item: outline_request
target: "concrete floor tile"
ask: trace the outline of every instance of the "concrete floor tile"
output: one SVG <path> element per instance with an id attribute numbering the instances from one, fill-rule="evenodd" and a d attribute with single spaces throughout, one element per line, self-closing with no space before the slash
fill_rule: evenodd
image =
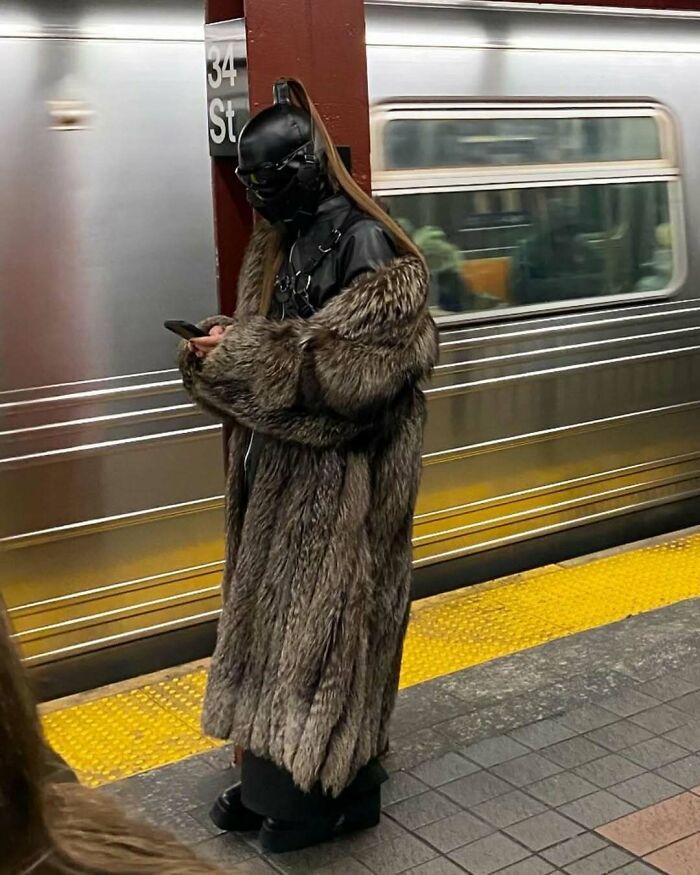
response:
<path id="1" fill-rule="evenodd" d="M 188 814 L 192 817 L 203 827 L 207 830 L 211 837 L 212 837 L 222 834 L 224 831 L 218 828 L 211 819 L 210 814 L 211 806 L 205 805 L 188 811 Z"/>
<path id="2" fill-rule="evenodd" d="M 700 832 L 679 842 L 654 853 L 645 858 L 648 862 L 669 875 L 697 875 L 700 868 Z"/>
<path id="3" fill-rule="evenodd" d="M 700 717 L 700 691 L 696 691 L 680 698 L 672 700 L 672 703 L 674 707 L 686 712 L 697 718 Z"/>
<path id="4" fill-rule="evenodd" d="M 447 853 L 493 833 L 495 831 L 493 827 L 467 812 L 461 812 L 417 830 L 417 835 L 443 853 Z"/>
<path id="5" fill-rule="evenodd" d="M 376 875 L 397 875 L 431 860 L 438 856 L 436 851 L 414 836 L 408 835 L 406 837 L 381 844 L 362 852 L 357 855 L 359 860 Z"/>
<path id="6" fill-rule="evenodd" d="M 345 856 L 355 857 L 361 852 L 369 849 L 378 844 L 399 839 L 407 835 L 406 830 L 395 821 L 383 814 L 379 825 L 375 828 L 355 833 L 338 838 L 333 843 L 338 850 L 340 855 Z"/>
<path id="7" fill-rule="evenodd" d="M 502 736 L 497 736 L 477 743 L 463 750 L 463 755 L 483 768 L 488 768 L 519 757 L 528 753 L 530 749 L 514 737 Z"/>
<path id="8" fill-rule="evenodd" d="M 694 685 L 696 689 L 700 689 L 700 663 L 696 662 L 686 666 L 673 673 L 682 679 Z"/>
<path id="9" fill-rule="evenodd" d="M 630 717 L 630 721 L 646 729 L 656 735 L 660 735 L 672 731 L 685 725 L 689 722 L 689 715 L 679 709 L 675 708 L 670 704 L 663 704 Z"/>
<path id="10" fill-rule="evenodd" d="M 572 769 L 583 764 L 602 757 L 608 753 L 607 749 L 595 743 L 584 736 L 579 736 L 545 749 L 541 751 L 541 755 L 567 769 Z"/>
<path id="11" fill-rule="evenodd" d="M 404 875 L 464 875 L 464 870 L 448 859 L 441 857 L 407 871 Z"/>
<path id="12" fill-rule="evenodd" d="M 530 818 L 505 829 L 507 834 L 533 851 L 537 852 L 565 841 L 583 832 L 582 826 L 566 818 L 554 811 L 548 811 L 542 814 Z"/>
<path id="13" fill-rule="evenodd" d="M 399 823 L 408 830 L 414 830 L 459 812 L 459 806 L 444 796 L 434 791 L 429 791 L 394 804 L 385 808 L 385 814 Z"/>
<path id="14" fill-rule="evenodd" d="M 632 861 L 632 856 L 616 847 L 609 847 L 595 853 L 590 856 L 565 866 L 564 871 L 570 875 L 607 875 L 617 870 L 626 863 Z"/>
<path id="15" fill-rule="evenodd" d="M 533 856 L 514 864 L 500 871 L 497 875 L 548 875 L 554 871 L 554 867 L 546 861 L 540 857 Z"/>
<path id="16" fill-rule="evenodd" d="M 278 871 L 272 868 L 272 866 L 263 859 L 258 858 L 236 865 L 230 871 L 232 875 L 278 875 Z M 348 875 L 353 875 L 352 870 L 348 870 Z M 357 873 L 357 875 L 362 875 L 362 873 Z"/>
<path id="17" fill-rule="evenodd" d="M 197 844 L 196 849 L 198 854 L 213 862 L 230 866 L 244 862 L 254 858 L 255 854 L 254 850 L 240 838 L 231 834 L 225 834 Z"/>
<path id="18" fill-rule="evenodd" d="M 700 797 L 687 793 L 598 827 L 597 833 L 638 856 L 645 856 L 665 846 L 678 841 L 700 831 Z"/>
<path id="19" fill-rule="evenodd" d="M 513 787 L 498 777 L 487 772 L 479 772 L 443 786 L 439 790 L 464 808 L 472 808 L 481 803 L 511 791 Z"/>
<path id="20" fill-rule="evenodd" d="M 621 717 L 629 717 L 640 712 L 654 707 L 660 704 L 658 700 L 635 689 L 629 689 L 618 692 L 613 696 L 599 701 L 597 704 Z"/>
<path id="21" fill-rule="evenodd" d="M 611 752 L 616 752 L 647 740 L 652 737 L 652 733 L 628 720 L 622 720 L 588 733 L 585 737 L 604 747 Z"/>
<path id="22" fill-rule="evenodd" d="M 270 855 L 269 859 L 274 868 L 286 875 L 309 875 L 335 862 L 348 856 L 344 849 L 334 842 L 327 842 L 320 845 L 305 849 L 281 854 Z M 255 847 L 259 850 L 258 842 L 250 842 L 251 846 Z"/>
<path id="23" fill-rule="evenodd" d="M 659 769 L 657 773 L 664 778 L 686 789 L 692 789 L 700 784 L 700 756 L 694 755 L 674 762 Z"/>
<path id="24" fill-rule="evenodd" d="M 611 754 L 600 759 L 579 767 L 575 770 L 576 774 L 600 788 L 604 789 L 632 778 L 644 773 L 644 768 L 617 754 Z"/>
<path id="25" fill-rule="evenodd" d="M 558 844 L 541 852 L 543 857 L 558 867 L 562 867 L 591 855 L 607 847 L 607 843 L 598 836 L 588 832 Z"/>
<path id="26" fill-rule="evenodd" d="M 533 816 L 545 812 L 546 808 L 542 803 L 520 791 L 516 790 L 481 804 L 472 809 L 474 814 L 496 827 L 501 828 L 507 827 Z"/>
<path id="27" fill-rule="evenodd" d="M 699 688 L 696 685 L 674 674 L 667 674 L 653 681 L 648 682 L 639 686 L 638 691 L 662 702 L 666 702 L 672 699 L 678 698 L 693 692 Z"/>
<path id="28" fill-rule="evenodd" d="M 428 786 L 435 787 L 461 778 L 480 770 L 479 766 L 462 756 L 454 752 L 450 752 L 437 758 L 422 763 L 411 770 L 412 774 Z"/>
<path id="29" fill-rule="evenodd" d="M 653 773 L 645 773 L 609 788 L 610 792 L 639 809 L 646 808 L 659 802 L 680 794 L 684 791 L 682 787 Z"/>
<path id="30" fill-rule="evenodd" d="M 382 787 L 382 803 L 385 808 L 395 803 L 426 792 L 429 788 L 424 784 L 412 775 L 405 772 L 398 772 L 391 775 L 389 779 Z"/>
<path id="31" fill-rule="evenodd" d="M 546 719 L 523 727 L 509 733 L 510 737 L 531 749 L 538 750 L 566 740 L 575 736 L 577 732 L 556 719 Z"/>
<path id="32" fill-rule="evenodd" d="M 690 751 L 695 752 L 700 752 L 700 721 L 694 720 L 684 726 L 665 735 L 665 738 L 674 743 L 681 746 Z"/>
<path id="33" fill-rule="evenodd" d="M 473 843 L 450 854 L 450 858 L 464 868 L 471 875 L 489 875 L 525 859 L 531 856 L 530 852 L 503 834 L 497 833 Z"/>
<path id="34" fill-rule="evenodd" d="M 371 875 L 371 870 L 355 859 L 347 856 L 317 870 L 315 875 Z"/>
<path id="35" fill-rule="evenodd" d="M 493 773 L 517 787 L 521 787 L 544 779 L 562 771 L 562 767 L 545 758 L 536 752 L 527 755 L 492 768 Z"/>
<path id="36" fill-rule="evenodd" d="M 429 682 L 401 690 L 392 719 L 391 730 L 392 735 L 402 735 L 432 727 L 441 722 L 448 721 L 466 714 L 470 708 L 469 704 Z"/>
<path id="37" fill-rule="evenodd" d="M 581 733 L 588 733 L 591 731 L 613 723 L 618 719 L 616 715 L 598 706 L 590 704 L 569 712 L 558 719 L 565 725 Z"/>
<path id="38" fill-rule="evenodd" d="M 562 814 L 591 829 L 633 813 L 634 808 L 622 800 L 605 791 L 600 791 L 596 793 L 563 806 L 558 809 Z"/>
<path id="39" fill-rule="evenodd" d="M 645 863 L 639 861 L 635 861 L 620 869 L 615 872 L 615 875 L 658 875 L 659 870 L 655 869 Z"/>
<path id="40" fill-rule="evenodd" d="M 164 830 L 174 835 L 182 842 L 189 845 L 194 845 L 206 841 L 219 834 L 192 816 L 188 812 L 180 810 L 170 811 L 169 816 L 158 816 L 153 813 L 145 814 L 144 818 L 155 826 Z"/>
<path id="41" fill-rule="evenodd" d="M 582 777 L 570 772 L 562 772 L 544 780 L 528 786 L 527 793 L 553 807 L 558 807 L 596 792 L 598 788 L 593 784 Z"/>
<path id="42" fill-rule="evenodd" d="M 626 758 L 648 770 L 657 769 L 674 761 L 684 758 L 686 754 L 685 749 L 673 743 L 667 739 L 661 737 L 648 740 L 621 752 Z"/>
<path id="43" fill-rule="evenodd" d="M 398 737 L 392 737 L 388 754 L 383 760 L 382 764 L 388 773 L 392 773 L 403 770 L 409 770 L 422 763 L 452 751 L 454 744 L 450 739 L 431 728 L 414 732 Z"/>

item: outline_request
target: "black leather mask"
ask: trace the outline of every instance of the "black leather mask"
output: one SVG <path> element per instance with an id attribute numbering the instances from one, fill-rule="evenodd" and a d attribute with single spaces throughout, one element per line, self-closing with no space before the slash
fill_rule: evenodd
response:
<path id="1" fill-rule="evenodd" d="M 254 209 L 271 222 L 293 227 L 301 227 L 312 220 L 322 199 L 330 189 L 324 157 L 316 147 L 310 116 L 304 110 L 289 103 L 284 91 L 276 91 L 278 102 L 251 119 L 241 132 L 238 145 L 239 164 L 236 175 L 246 187 L 248 201 Z"/>

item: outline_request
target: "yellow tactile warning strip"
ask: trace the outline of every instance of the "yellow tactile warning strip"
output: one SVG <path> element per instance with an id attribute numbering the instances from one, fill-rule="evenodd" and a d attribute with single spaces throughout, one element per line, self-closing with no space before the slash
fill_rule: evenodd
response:
<path id="1" fill-rule="evenodd" d="M 553 566 L 428 599 L 415 604 L 406 644 L 401 682 L 403 688 L 553 640 L 700 595 L 700 532 L 569 567 Z M 200 667 L 189 673 L 46 713 L 44 721 L 49 740 L 77 770 L 85 783 L 95 786 L 167 764 L 217 746 L 200 734 L 198 723 L 206 672 Z"/>
<path id="2" fill-rule="evenodd" d="M 200 734 L 198 714 L 204 690 L 206 674 L 203 668 L 181 677 L 97 699 L 46 714 L 43 719 L 48 740 L 76 770 L 82 782 L 90 787 L 111 782 L 215 748 L 216 743 Z"/>

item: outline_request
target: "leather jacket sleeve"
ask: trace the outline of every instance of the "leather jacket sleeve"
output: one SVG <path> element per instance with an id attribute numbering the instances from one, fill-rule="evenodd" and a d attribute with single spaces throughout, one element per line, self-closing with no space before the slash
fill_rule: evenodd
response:
<path id="1" fill-rule="evenodd" d="M 338 280 L 340 288 L 346 287 L 359 276 L 375 271 L 398 256 L 396 245 L 388 230 L 380 223 L 372 219 L 363 219 L 355 224 L 348 232 L 340 248 L 338 255 Z"/>

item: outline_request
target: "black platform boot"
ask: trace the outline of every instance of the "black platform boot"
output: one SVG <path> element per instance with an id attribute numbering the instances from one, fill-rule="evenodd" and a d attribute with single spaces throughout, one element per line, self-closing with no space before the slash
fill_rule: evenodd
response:
<path id="1" fill-rule="evenodd" d="M 320 818 L 302 823 L 265 818 L 260 831 L 260 842 L 263 851 L 267 853 L 282 853 L 305 848 L 316 845 L 339 836 L 375 827 L 379 824 L 381 813 L 381 792 L 379 786 L 367 793 L 351 797 L 329 818 Z"/>
<path id="2" fill-rule="evenodd" d="M 227 789 L 219 796 L 210 812 L 210 819 L 220 830 L 238 832 L 252 832 L 260 829 L 263 822 L 263 817 L 251 811 L 243 805 L 241 798 L 241 784 L 239 783 Z"/>

